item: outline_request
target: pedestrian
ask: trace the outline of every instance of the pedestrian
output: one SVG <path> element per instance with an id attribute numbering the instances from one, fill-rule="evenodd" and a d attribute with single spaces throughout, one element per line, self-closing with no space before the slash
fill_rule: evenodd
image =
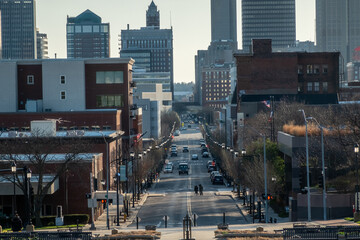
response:
<path id="1" fill-rule="evenodd" d="M 203 195 L 203 187 L 200 183 L 199 185 L 199 191 L 200 195 Z"/>
<path id="2" fill-rule="evenodd" d="M 194 188 L 195 195 L 199 194 L 198 193 L 198 186 L 196 184 Z"/>
<path id="3" fill-rule="evenodd" d="M 15 232 L 21 231 L 22 227 L 22 221 L 20 217 L 16 212 L 15 215 L 12 219 L 12 231 Z"/>

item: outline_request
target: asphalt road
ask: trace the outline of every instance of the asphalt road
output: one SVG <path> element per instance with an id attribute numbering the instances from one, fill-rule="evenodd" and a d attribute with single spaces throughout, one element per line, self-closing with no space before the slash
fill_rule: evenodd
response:
<path id="1" fill-rule="evenodd" d="M 180 135 L 175 137 L 173 143 L 177 145 L 178 153 L 178 157 L 168 157 L 170 161 L 174 163 L 174 173 L 161 173 L 159 182 L 154 185 L 150 191 L 150 195 L 137 215 L 140 219 L 139 226 L 142 227 L 148 225 L 155 225 L 163 228 L 165 224 L 164 220 L 164 216 L 168 216 L 167 227 L 181 227 L 184 217 L 188 214 L 194 219 L 195 214 L 197 226 L 210 226 L 222 223 L 223 219 L 223 213 L 225 212 L 226 218 L 226 222 L 230 224 L 246 224 L 245 220 L 240 213 L 233 199 L 229 196 L 221 193 L 227 191 L 232 190 L 224 185 L 212 185 L 207 171 L 206 164 L 211 158 L 202 158 L 200 144 L 199 140 L 202 138 L 200 131 L 195 129 L 197 125 L 193 124 L 191 129 L 183 130 Z M 178 164 L 185 161 L 189 163 L 190 168 L 189 175 L 178 175 Z M 202 184 L 204 188 L 204 193 L 202 196 L 194 194 L 194 185 Z M 191 155 L 195 153 L 199 155 L 199 160 L 191 160 Z M 182 153 L 183 146 L 188 146 L 190 151 Z M 150 196 L 155 193 L 157 196 Z"/>

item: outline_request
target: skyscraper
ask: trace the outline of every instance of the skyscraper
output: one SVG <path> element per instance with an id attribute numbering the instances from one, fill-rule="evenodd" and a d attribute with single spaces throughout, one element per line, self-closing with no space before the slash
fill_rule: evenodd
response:
<path id="1" fill-rule="evenodd" d="M 296 43 L 296 36 L 295 0 L 279 0 L 275 1 L 253 0 L 242 0 L 242 28 L 243 50 L 249 53 L 252 39 L 272 39 L 272 49 L 278 49 L 285 48 Z"/>
<path id="2" fill-rule="evenodd" d="M 45 59 L 49 58 L 48 55 L 48 41 L 47 34 L 43 33 L 40 33 L 37 29 L 37 58 L 40 59 Z"/>
<path id="3" fill-rule="evenodd" d="M 146 23 L 151 25 L 137 29 L 130 29 L 129 24 L 127 30 L 121 30 L 121 42 L 120 57 L 132 57 L 135 61 L 134 69 L 139 68 L 143 68 L 151 72 L 170 72 L 171 81 L 170 90 L 173 94 L 174 90 L 173 61 L 173 33 L 172 29 L 161 29 L 155 24 L 150 24 L 150 22 L 155 23 L 159 23 L 159 14 L 150 21 Z M 148 9 L 147 14 L 153 16 L 153 13 L 157 12 L 157 8 L 153 1 L 152 1 Z"/>
<path id="4" fill-rule="evenodd" d="M 319 51 L 340 51 L 344 59 L 345 63 L 350 62 L 355 49 L 360 45 L 360 29 L 359 25 L 360 21 L 360 16 L 359 12 L 360 8 L 360 0 L 316 0 L 316 42 Z"/>
<path id="5" fill-rule="evenodd" d="M 1 25 L 2 59 L 33 59 L 37 57 L 36 38 L 35 4 L 35 0 L 0 0 Z"/>
<path id="6" fill-rule="evenodd" d="M 68 17 L 67 20 L 67 58 L 109 58 L 110 54 L 110 46 L 109 23 L 102 23 L 101 18 L 90 10 L 87 10 L 82 13 L 76 17 Z"/>
<path id="7" fill-rule="evenodd" d="M 211 41 L 232 40 L 233 42 L 237 42 L 237 26 L 236 21 L 237 23 L 236 16 L 236 0 L 211 0 Z"/>
<path id="8" fill-rule="evenodd" d="M 160 28 L 160 14 L 158 10 L 157 11 L 157 7 L 153 1 L 152 1 L 146 13 L 146 26 L 148 27 L 153 26 L 158 29 Z"/>

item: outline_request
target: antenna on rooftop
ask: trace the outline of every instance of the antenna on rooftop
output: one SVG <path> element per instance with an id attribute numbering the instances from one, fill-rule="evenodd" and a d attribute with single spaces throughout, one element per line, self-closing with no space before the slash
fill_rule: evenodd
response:
<path id="1" fill-rule="evenodd" d="M 170 26 L 172 29 L 172 23 L 171 10 L 170 13 Z"/>

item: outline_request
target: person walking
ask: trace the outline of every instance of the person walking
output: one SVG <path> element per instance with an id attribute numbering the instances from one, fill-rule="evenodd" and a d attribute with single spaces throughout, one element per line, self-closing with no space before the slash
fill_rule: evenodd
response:
<path id="1" fill-rule="evenodd" d="M 195 195 L 199 194 L 198 193 L 198 186 L 196 184 L 194 188 Z"/>
<path id="2" fill-rule="evenodd" d="M 199 191 L 200 195 L 203 195 L 203 187 L 200 183 L 199 185 Z"/>

